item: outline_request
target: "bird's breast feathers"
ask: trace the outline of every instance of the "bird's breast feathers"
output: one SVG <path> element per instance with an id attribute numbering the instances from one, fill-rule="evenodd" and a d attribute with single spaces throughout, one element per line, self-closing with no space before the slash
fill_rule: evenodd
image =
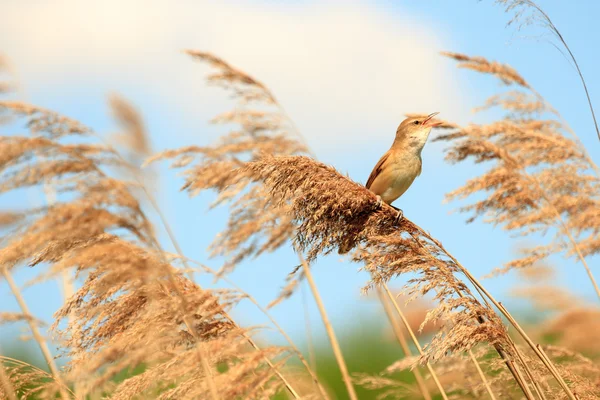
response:
<path id="1" fill-rule="evenodd" d="M 416 178 L 421 172 L 421 161 L 420 157 L 410 157 L 410 159 L 396 159 L 392 156 L 386 160 L 379 173 L 373 180 L 370 188 L 375 194 L 380 195 L 383 201 L 390 204 L 403 194 L 411 185 Z"/>

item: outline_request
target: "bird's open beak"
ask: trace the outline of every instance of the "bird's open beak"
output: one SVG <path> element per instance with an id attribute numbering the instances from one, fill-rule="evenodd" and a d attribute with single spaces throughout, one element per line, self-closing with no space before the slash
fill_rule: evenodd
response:
<path id="1" fill-rule="evenodd" d="M 433 117 L 434 117 L 439 114 L 439 112 L 436 112 L 429 114 L 425 120 L 423 122 L 423 126 L 434 127 L 441 125 L 442 125 L 442 122 L 432 122 Z"/>

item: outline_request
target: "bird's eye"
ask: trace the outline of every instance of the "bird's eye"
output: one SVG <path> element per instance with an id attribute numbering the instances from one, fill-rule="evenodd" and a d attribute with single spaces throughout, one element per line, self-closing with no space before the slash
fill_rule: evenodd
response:
<path id="1" fill-rule="evenodd" d="M 412 123 L 415 125 L 419 125 L 420 122 L 417 120 Z"/>

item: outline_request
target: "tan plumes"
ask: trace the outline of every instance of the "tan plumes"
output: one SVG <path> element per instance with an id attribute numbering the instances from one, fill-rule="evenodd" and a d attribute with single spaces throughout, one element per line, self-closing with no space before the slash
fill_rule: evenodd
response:
<path id="1" fill-rule="evenodd" d="M 474 70 L 480 72 L 492 74 L 496 76 L 508 85 L 514 83 L 524 87 L 529 87 L 528 83 L 518 74 L 518 72 L 508 65 L 495 62 L 491 62 L 482 57 L 471 57 L 464 54 L 448 52 L 441 52 L 441 54 L 459 61 L 458 67 Z"/>
<path id="2" fill-rule="evenodd" d="M 507 337 L 504 327 L 495 314 L 481 304 L 471 295 L 467 286 L 454 276 L 460 271 L 452 261 L 445 259 L 443 251 L 421 233 L 418 227 L 405 219 L 398 228 L 395 224 L 395 211 L 390 207 L 377 208 L 377 200 L 371 192 L 340 174 L 332 168 L 303 156 L 279 157 L 266 156 L 259 160 L 248 163 L 236 172 L 239 182 L 261 182 L 271 196 L 269 205 L 273 207 L 288 207 L 293 219 L 297 224 L 293 240 L 307 255 L 310 260 L 337 250 L 341 247 L 348 248 L 360 245 L 353 255 L 353 260 L 362 264 L 374 277 L 368 286 L 379 284 L 403 273 L 417 273 L 406 292 L 411 296 L 427 294 L 435 289 L 435 299 L 441 303 L 427 314 L 424 324 L 454 315 L 455 323 L 448 332 L 435 335 L 422 360 L 442 358 L 448 351 L 464 351 L 480 341 L 503 345 Z M 479 316 L 488 322 L 482 324 L 478 323 Z"/>
<path id="3" fill-rule="evenodd" d="M 154 236 L 153 228 L 132 191 L 139 186 L 111 177 L 115 167 L 131 168 L 115 150 L 109 147 L 77 142 L 80 135 L 93 135 L 92 131 L 77 122 L 43 109 L 25 104 L 4 102 L 0 106 L 27 120 L 31 137 L 2 137 L 0 144 L 0 192 L 42 185 L 52 188 L 59 195 L 53 205 L 23 212 L 27 217 L 15 227 L 0 252 L 0 265 L 6 269 L 26 264 L 45 268 L 37 280 L 66 271 L 74 271 L 83 284 L 57 313 L 53 329 L 58 330 L 70 359 L 67 373 L 60 377 L 74 383 L 76 392 L 83 397 L 110 393 L 120 398 L 146 397 L 163 389 L 163 396 L 174 398 L 218 398 L 220 393 L 227 398 L 262 398 L 281 389 L 281 383 L 275 365 L 283 361 L 281 348 L 248 348 L 250 331 L 235 326 L 226 311 L 244 297 L 238 293 L 204 290 L 182 276 L 168 261 L 169 257 L 161 250 Z M 136 368 L 142 365 L 148 366 L 142 374 L 118 385 L 111 381 L 113 377 L 124 370 Z M 225 372 L 217 372 L 217 364 L 226 368 Z M 62 321 L 67 319 L 66 329 L 62 329 Z"/>
<path id="4" fill-rule="evenodd" d="M 262 83 L 240 70 L 233 67 L 218 57 L 210 53 L 192 50 L 187 50 L 186 53 L 199 60 L 207 63 L 218 71 L 208 76 L 208 82 L 233 90 L 235 96 L 244 102 L 250 102 L 254 101 L 275 104 L 276 100 L 269 90 Z"/>
<path id="5" fill-rule="evenodd" d="M 396 379 L 395 379 L 384 372 L 380 374 L 376 375 L 361 373 L 354 374 L 353 379 L 356 384 L 370 390 L 377 390 L 381 392 L 375 397 L 377 400 L 394 399 L 422 399 L 423 397 L 417 386 L 413 384 L 408 384 Z"/>
<path id="6" fill-rule="evenodd" d="M 474 112 L 481 112 L 496 107 L 500 107 L 506 111 L 513 112 L 515 117 L 519 114 L 538 114 L 546 112 L 555 112 L 549 106 L 549 105 L 541 101 L 536 96 L 518 91 L 508 91 L 508 92 L 495 95 L 487 99 L 486 103 L 482 106 L 475 109 Z M 457 125 L 455 128 L 459 128 Z"/>
<path id="7" fill-rule="evenodd" d="M 0 112 L 7 111 L 27 119 L 27 125 L 32 134 L 45 134 L 54 139 L 58 139 L 67 135 L 83 135 L 91 133 L 90 129 L 79 122 L 70 118 L 61 115 L 55 112 L 40 107 L 25 103 L 16 101 L 0 101 Z"/>
<path id="8" fill-rule="evenodd" d="M 239 104 L 234 110 L 217 116 L 212 122 L 222 124 L 237 124 L 239 128 L 222 137 L 215 145 L 206 147 L 191 146 L 163 152 L 149 159 L 147 163 L 163 159 L 173 159 L 171 168 L 185 168 L 185 182 L 182 188 L 194 196 L 206 189 L 215 189 L 220 193 L 214 204 L 229 203 L 232 209 L 226 230 L 219 235 L 211 245 L 211 254 L 229 257 L 222 270 L 227 271 L 244 259 L 277 249 L 290 238 L 293 229 L 286 207 L 268 207 L 269 194 L 259 185 L 247 190 L 245 182 L 240 182 L 236 172 L 239 167 L 266 154 L 271 155 L 287 155 L 307 153 L 307 147 L 299 140 L 289 134 L 296 131 L 291 122 L 273 95 L 262 83 L 211 54 L 193 51 L 188 51 L 194 58 L 208 63 L 218 71 L 208 76 L 209 82 L 230 90 Z M 296 287 L 296 279 L 291 279 L 290 288 Z"/>
<path id="9" fill-rule="evenodd" d="M 0 356 L 0 367 L 2 375 L 0 378 L 7 378 L 8 384 L 2 381 L 5 379 L 0 379 L 0 399 L 6 399 L 18 398 L 16 396 L 17 392 L 21 399 L 35 398 L 46 399 L 55 399 L 62 393 L 66 395 L 65 399 L 76 399 L 74 393 L 67 387 L 56 381 L 53 376 L 42 370 L 36 367 L 21 361 L 7 357 Z M 10 394 L 8 390 L 14 391 Z"/>
<path id="10" fill-rule="evenodd" d="M 32 322 L 41 326 L 45 325 L 44 322 L 30 315 L 26 315 L 21 313 L 7 312 L 0 312 L 0 325 L 7 323 L 9 323 L 21 321 L 25 321 Z"/>
<path id="11" fill-rule="evenodd" d="M 71 362 L 70 379 L 77 382 L 81 393 L 97 393 L 103 388 L 111 388 L 110 378 L 124 369 L 136 367 L 143 363 L 150 366 L 146 371 L 126 381 L 114 391 L 114 398 L 123 399 L 141 395 L 176 384 L 170 391 L 175 398 L 211 397 L 207 378 L 199 367 L 197 346 L 201 347 L 210 364 L 231 364 L 232 369 L 225 374 L 215 374 L 215 384 L 226 393 L 230 390 L 244 394 L 251 393 L 257 379 L 267 385 L 272 384 L 273 372 L 264 365 L 264 356 L 271 358 L 281 353 L 281 349 L 270 349 L 249 353 L 241 330 L 235 327 L 223 314 L 225 308 L 239 297 L 202 290 L 173 271 L 175 282 L 170 280 L 168 272 L 171 267 L 163 263 L 157 256 L 129 243 L 113 238 L 108 239 L 74 252 L 68 252 L 61 262 L 63 267 L 70 265 L 77 266 L 80 274 L 90 269 L 89 277 L 81 288 L 57 313 L 57 323 L 63 318 L 75 316 L 75 322 L 69 328 L 71 335 L 67 340 Z M 190 332 L 183 320 L 191 317 L 191 327 L 196 331 Z"/>
<path id="12" fill-rule="evenodd" d="M 22 213 L 16 212 L 1 212 L 0 210 L 0 228 L 3 228 L 11 226 L 23 219 L 25 217 Z"/>
<path id="13" fill-rule="evenodd" d="M 562 346 L 570 350 L 595 357 L 600 356 L 600 344 L 597 340 L 598 332 L 600 332 L 600 311 L 594 308 L 582 308 L 574 307 L 562 313 L 546 322 L 541 329 L 541 334 L 556 338 L 555 344 Z"/>
<path id="14" fill-rule="evenodd" d="M 600 387 L 598 384 L 600 381 L 600 369 L 596 362 L 570 349 L 564 347 L 552 345 L 545 345 L 544 349 L 546 353 L 554 361 L 557 368 L 567 381 L 569 381 L 578 399 L 594 400 L 600 396 Z M 553 391 L 548 394 L 548 399 L 561 399 L 560 393 Z M 531 367 L 539 371 L 542 367 L 539 363 L 529 360 Z M 544 386 L 552 388 L 551 382 L 546 382 Z"/>
<path id="15" fill-rule="evenodd" d="M 448 194 L 448 200 L 463 199 L 481 192 L 486 196 L 459 209 L 471 214 L 470 221 L 482 216 L 486 222 L 502 225 L 505 229 L 525 235 L 537 232 L 545 233 L 549 231 L 556 234 L 551 242 L 524 250 L 523 257 L 508 263 L 496 272 L 504 272 L 509 269 L 529 267 L 555 253 L 573 255 L 583 262 L 599 294 L 597 286 L 584 257 L 600 252 L 600 198 L 600 181 L 597 167 L 577 140 L 566 136 L 570 129 L 557 119 L 558 115 L 540 96 L 523 81 L 515 78 L 510 81 L 526 89 L 492 97 L 484 108 L 499 106 L 509 112 L 504 118 L 489 124 L 479 125 L 474 124 L 440 135 L 436 139 L 452 143 L 445 158 L 452 163 L 470 160 L 476 163 L 485 163 L 491 167 L 480 176 L 471 179 L 462 187 Z M 474 58 L 453 54 L 445 54 L 460 61 L 480 65 L 492 64 L 478 57 Z M 498 75 L 497 69 L 478 68 L 480 72 Z M 507 77 L 499 76 L 506 81 Z"/>
<path id="16" fill-rule="evenodd" d="M 140 158 L 145 158 L 150 155 L 151 151 L 149 140 L 143 120 L 138 110 L 130 103 L 122 97 L 116 94 L 112 94 L 109 98 L 109 104 L 113 116 L 124 132 L 118 139 L 123 142 L 128 150 Z"/>

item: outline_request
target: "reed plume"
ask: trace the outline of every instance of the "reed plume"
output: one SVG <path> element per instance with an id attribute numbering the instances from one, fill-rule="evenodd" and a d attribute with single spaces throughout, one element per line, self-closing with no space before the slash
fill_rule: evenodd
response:
<path id="1" fill-rule="evenodd" d="M 30 134 L 0 136 L 0 194 L 51 189 L 56 195 L 55 201 L 0 213 L 0 269 L 22 310 L 17 313 L 0 313 L 0 323 L 27 322 L 49 365 L 49 374 L 6 357 L 0 358 L 0 395 L 9 398 L 34 395 L 44 398 L 147 398 L 266 399 L 284 391 L 294 398 L 330 397 L 290 339 L 291 350 L 277 346 L 258 346 L 252 337 L 259 328 L 238 326 L 229 313 L 242 299 L 252 298 L 240 290 L 205 289 L 190 279 L 192 270 L 222 278 L 241 262 L 289 245 L 296 251 L 300 263 L 273 305 L 288 298 L 306 277 L 317 302 L 350 398 L 356 398 L 354 384 L 383 390 L 382 397 L 427 397 L 438 392 L 442 398 L 519 397 L 530 399 L 597 398 L 600 372 L 594 361 L 596 348 L 577 346 L 591 337 L 578 334 L 598 312 L 577 306 L 555 315 L 530 337 L 504 306 L 435 238 L 406 218 L 398 221 L 393 207 L 378 204 L 376 195 L 337 170 L 312 158 L 309 148 L 278 100 L 265 84 L 208 52 L 187 51 L 188 55 L 213 67 L 207 81 L 226 89 L 236 101 L 235 108 L 214 118 L 213 123 L 235 126 L 215 144 L 168 150 L 148 158 L 147 163 L 169 160 L 172 167 L 183 170 L 182 190 L 193 196 L 210 189 L 219 194 L 213 206 L 228 205 L 230 212 L 226 229 L 211 243 L 210 254 L 227 259 L 219 272 L 186 258 L 137 167 L 151 150 L 142 116 L 133 105 L 117 95 L 110 98 L 111 111 L 126 139 L 124 156 L 85 124 L 41 107 L 18 101 L 0 101 L 0 118 L 16 119 Z M 491 163 L 491 169 L 450 194 L 448 199 L 487 194 L 460 210 L 523 235 L 553 232 L 551 242 L 525 250 L 525 256 L 504 266 L 528 271 L 552 254 L 563 253 L 581 261 L 596 285 L 585 259 L 600 252 L 598 188 L 598 168 L 559 115 L 514 68 L 479 57 L 446 52 L 464 68 L 492 75 L 516 89 L 492 97 L 481 109 L 502 108 L 507 116 L 491 124 L 462 126 L 444 120 L 438 138 L 451 144 L 446 157 L 452 162 Z M 311 274 L 311 264 L 320 258 L 338 252 L 370 274 L 363 291 L 379 289 L 388 295 L 390 321 L 396 310 L 419 353 L 413 356 L 400 338 L 407 355 L 376 376 L 348 371 Z M 40 271 L 32 284 L 67 273 L 76 277 L 77 287 L 55 314 L 51 330 L 67 362 L 65 368 L 57 368 L 37 319 L 29 311 L 11 274 L 25 265 Z M 426 297 L 434 304 L 420 318 L 418 330 L 434 325 L 432 336 L 415 337 L 414 321 L 407 321 L 387 284 L 398 277 L 409 277 L 401 293 L 407 302 Z M 290 378 L 287 359 L 297 354 L 310 374 Z M 157 237 L 158 228 L 165 229 L 178 254 L 165 253 Z M 393 374 L 408 369 L 415 371 L 417 386 L 397 381 Z M 542 334 L 561 334 L 563 339 L 550 346 L 537 343 Z M 164 226 L 152 225 L 154 213 Z M 313 387 L 298 391 L 296 385 Z"/>
<path id="2" fill-rule="evenodd" d="M 23 211 L 24 218 L 11 230 L 0 253 L 0 264 L 7 272 L 24 264 L 44 269 L 38 280 L 47 279 L 63 271 L 72 271 L 82 283 L 56 314 L 53 329 L 59 334 L 69 360 L 66 371 L 53 371 L 53 380 L 74 382 L 74 394 L 70 395 L 62 385 L 62 397 L 82 398 L 109 392 L 113 398 L 130 398 L 157 393 L 163 398 L 262 398 L 281 389 L 281 380 L 275 376 L 276 366 L 285 361 L 284 349 L 273 347 L 256 350 L 249 349 L 247 341 L 253 330 L 236 326 L 225 313 L 244 296 L 235 292 L 204 290 L 186 278 L 170 262 L 170 257 L 162 251 L 156 239 L 153 227 L 132 191 L 137 185 L 111 176 L 116 168 L 133 169 L 112 147 L 90 143 L 95 137 L 93 131 L 78 122 L 41 108 L 18 102 L 1 102 L 2 110 L 23 119 L 31 136 L 7 136 L 0 139 L 0 192 L 51 185 L 59 196 L 54 204 Z M 144 371 L 118 384 L 112 379 L 118 374 L 144 365 Z M 13 379 L 12 384 L 19 390 L 23 385 Z M 217 371 L 217 366 L 226 367 L 226 371 Z"/>
<path id="3" fill-rule="evenodd" d="M 509 262 L 495 272 L 501 273 L 513 268 L 526 268 L 546 259 L 553 254 L 561 253 L 574 258 L 582 263 L 599 298 L 600 291 L 586 258 L 600 252 L 600 176 L 597 166 L 557 112 L 520 76 L 512 68 L 488 61 L 481 57 L 471 57 L 454 53 L 442 53 L 459 62 L 459 66 L 495 76 L 517 89 L 491 97 L 478 111 L 499 108 L 505 112 L 504 118 L 487 124 L 470 124 L 439 135 L 435 140 L 451 143 L 446 153 L 446 160 L 452 163 L 470 161 L 491 166 L 486 172 L 470 180 L 463 186 L 447 195 L 448 200 L 464 199 L 481 193 L 484 197 L 460 208 L 461 212 L 470 213 L 469 222 L 479 218 L 520 235 L 553 233 L 553 238 L 546 243 L 523 250 L 523 257 Z"/>
<path id="4" fill-rule="evenodd" d="M 190 52 L 195 56 L 216 66 L 219 72 L 211 75 L 212 82 L 231 89 L 235 98 L 240 98 L 241 117 L 233 118 L 239 111 L 225 114 L 225 118 L 214 121 L 237 122 L 242 128 L 229 133 L 225 139 L 211 147 L 191 147 L 163 152 L 151 160 L 172 159 L 171 167 L 184 169 L 184 183 L 182 188 L 192 196 L 210 188 L 218 192 L 216 204 L 228 203 L 231 208 L 230 221 L 226 231 L 219 235 L 213 247 L 214 254 L 229 257 L 225 270 L 244 258 L 275 250 L 291 238 L 293 247 L 305 255 L 309 264 L 320 256 L 352 249 L 351 258 L 371 274 L 372 278 L 365 286 L 367 290 L 405 273 L 413 276 L 405 291 L 411 297 L 432 295 L 438 304 L 427 316 L 423 323 L 434 321 L 448 324 L 424 348 L 418 361 L 422 363 L 438 362 L 456 353 L 465 353 L 484 343 L 491 346 L 500 356 L 500 362 L 507 366 L 513 384 L 524 392 L 527 398 L 562 391 L 570 398 L 575 398 L 569 386 L 576 381 L 566 381 L 546 353 L 528 337 L 516 321 L 440 243 L 408 220 L 403 220 L 398 227 L 394 220 L 395 212 L 388 206 L 378 207 L 375 196 L 371 192 L 329 167 L 301 154 L 308 152 L 289 133 L 290 123 L 270 91 L 261 83 L 215 57 L 204 53 Z M 529 87 L 518 73 L 501 65 L 474 59 L 477 70 L 490 69 L 507 83 L 517 82 L 524 87 Z M 507 317 L 527 343 L 528 350 L 520 349 L 510 337 L 496 311 Z M 247 108 L 249 104 L 275 108 L 271 114 Z M 279 300 L 290 294 L 295 286 L 293 282 L 286 289 Z M 447 122 L 441 127 L 456 131 L 457 125 Z M 578 152 L 579 159 L 588 162 L 584 153 Z M 255 118 L 267 116 L 270 124 Z M 467 284 L 458 278 L 464 274 L 467 278 Z M 456 55 L 464 61 L 471 60 L 466 56 Z M 239 89 L 237 85 L 253 87 Z M 504 392 L 509 387 L 504 380 Z"/>

